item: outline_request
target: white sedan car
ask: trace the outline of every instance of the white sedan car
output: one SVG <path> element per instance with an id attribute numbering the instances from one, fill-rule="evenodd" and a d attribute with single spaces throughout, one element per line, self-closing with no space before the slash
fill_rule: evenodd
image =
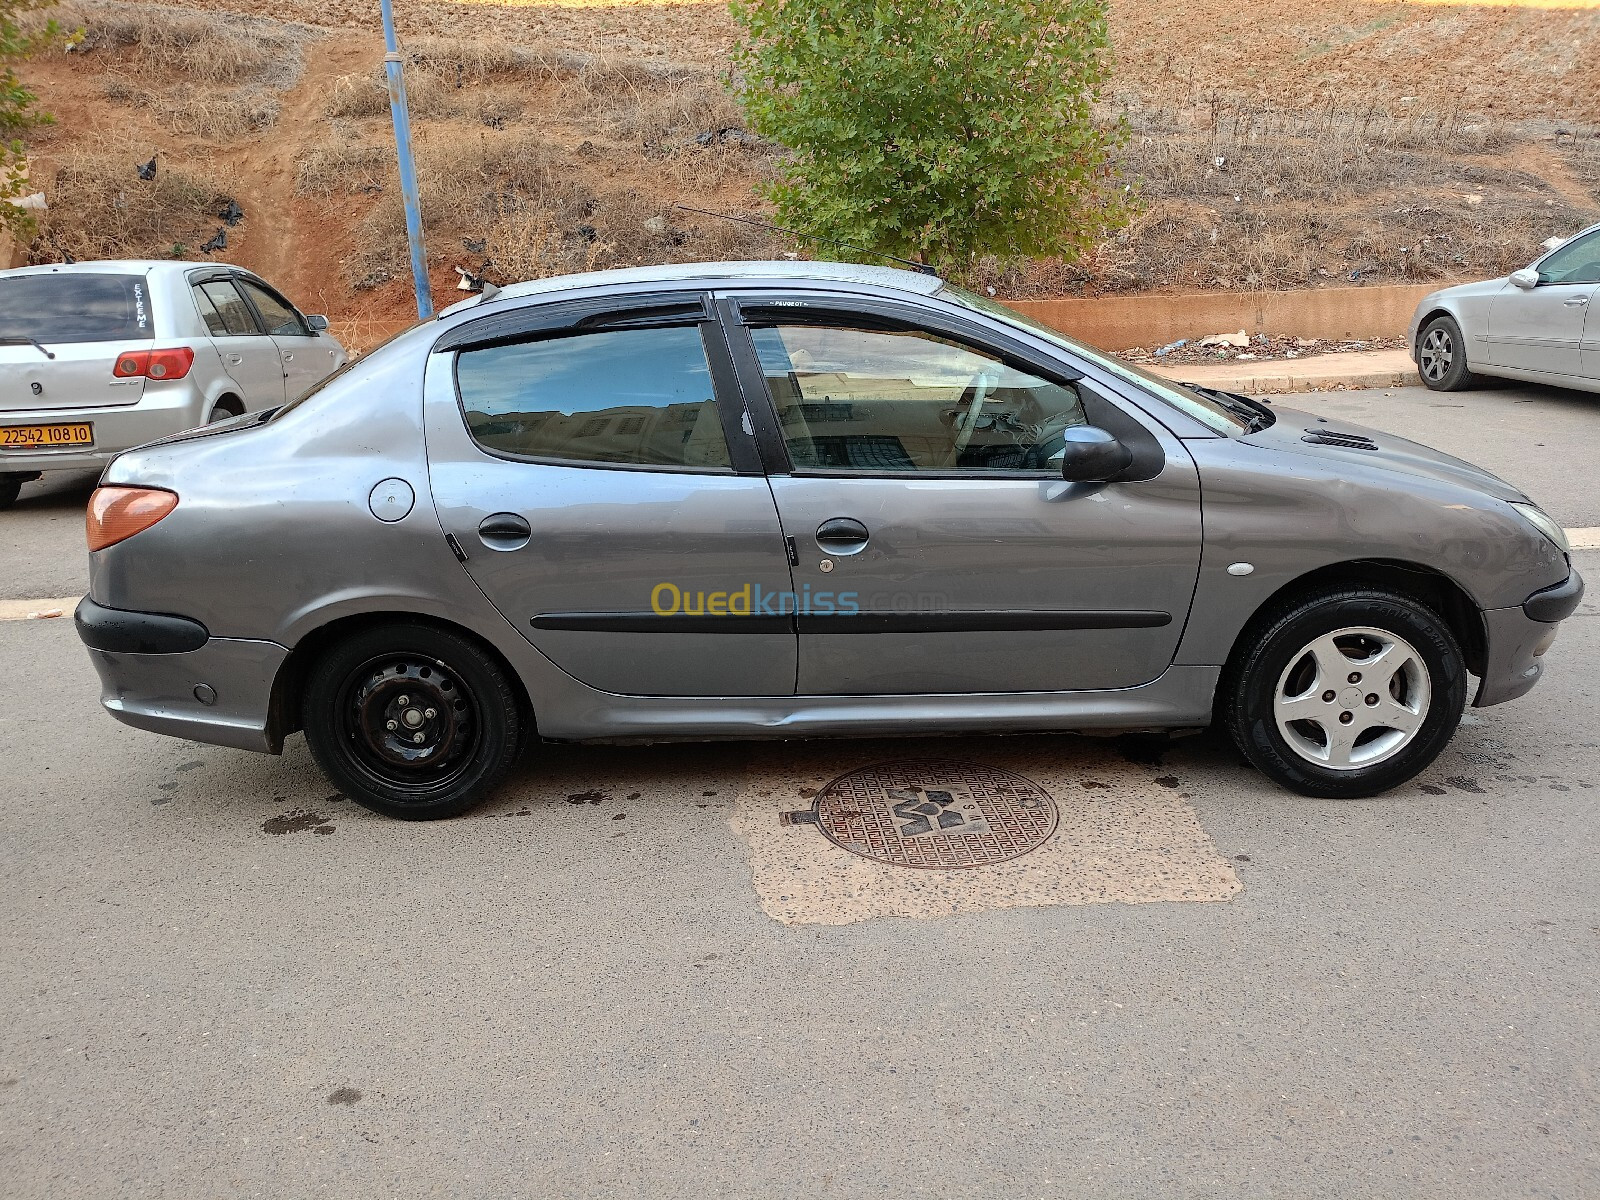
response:
<path id="1" fill-rule="evenodd" d="M 1408 332 L 1408 344 L 1423 384 L 1434 390 L 1449 391 L 1469 386 L 1476 376 L 1496 376 L 1600 393 L 1600 228 L 1597 224 L 1551 250 L 1524 269 L 1503 278 L 1453 287 L 1428 295 L 1417 307 Z"/>
<path id="2" fill-rule="evenodd" d="M 346 362 L 346 351 L 327 331 L 326 317 L 305 315 L 266 282 L 248 271 L 223 264 L 162 261 L 104 261 L 0 270 L 0 510 L 14 502 L 22 484 L 48 470 L 98 470 L 123 450 L 214 421 L 280 406 L 303 395 Z"/>

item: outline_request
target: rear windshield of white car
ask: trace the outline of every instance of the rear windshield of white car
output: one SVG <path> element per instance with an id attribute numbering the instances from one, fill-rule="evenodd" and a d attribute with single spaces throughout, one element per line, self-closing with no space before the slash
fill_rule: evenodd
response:
<path id="1" fill-rule="evenodd" d="M 45 344 L 77 343 L 150 339 L 154 337 L 148 282 L 143 275 L 62 272 L 0 277 L 0 339 L 30 339 Z"/>

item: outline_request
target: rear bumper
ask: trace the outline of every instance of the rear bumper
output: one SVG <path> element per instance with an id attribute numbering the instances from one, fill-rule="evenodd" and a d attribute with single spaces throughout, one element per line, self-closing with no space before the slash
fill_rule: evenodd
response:
<path id="1" fill-rule="evenodd" d="M 1487 636 L 1487 651 L 1485 668 L 1473 706 L 1486 707 L 1518 698 L 1532 689 L 1542 675 L 1545 653 L 1553 639 L 1559 622 L 1575 611 L 1584 594 L 1584 582 L 1574 568 L 1565 582 L 1535 593 L 1520 606 L 1483 612 Z"/>
<path id="2" fill-rule="evenodd" d="M 204 396 L 187 379 L 160 386 L 147 386 L 138 403 L 118 406 L 7 411 L 0 412 L 0 427 L 47 424 L 51 425 L 89 423 L 93 428 L 94 445 L 86 447 L 38 448 L 0 448 L 0 474 L 29 473 L 57 470 L 102 470 L 114 456 L 132 447 L 203 424 L 206 417 Z"/>
<path id="3" fill-rule="evenodd" d="M 192 645 L 199 624 L 177 616 L 111 611 L 85 598 L 78 609 L 77 624 L 102 685 L 101 703 L 115 718 L 132 727 L 194 741 L 274 754 L 282 749 L 269 738 L 268 721 L 274 682 L 289 650 L 275 643 L 255 640 L 204 637 L 190 649 L 156 649 L 152 647 Z"/>

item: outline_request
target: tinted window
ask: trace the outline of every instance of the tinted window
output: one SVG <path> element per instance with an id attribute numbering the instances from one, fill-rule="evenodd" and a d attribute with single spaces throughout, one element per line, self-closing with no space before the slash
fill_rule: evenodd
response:
<path id="1" fill-rule="evenodd" d="M 1600 230 L 1557 249 L 1539 264 L 1540 283 L 1600 283 Z"/>
<path id="2" fill-rule="evenodd" d="M 240 285 L 253 301 L 265 324 L 268 334 L 279 336 L 307 336 L 308 332 L 296 310 L 280 297 L 247 280 L 241 280 Z"/>
<path id="3" fill-rule="evenodd" d="M 797 466 L 870 472 L 1048 470 L 1060 460 L 1063 430 L 1086 422 L 1076 389 L 1021 371 L 989 355 L 923 332 L 892 332 L 803 325 L 754 329 L 752 335 L 792 459 Z"/>
<path id="4" fill-rule="evenodd" d="M 202 289 L 197 286 L 191 289 L 196 305 L 210 336 L 226 336 L 229 332 L 226 323 L 221 315 Z"/>
<path id="5" fill-rule="evenodd" d="M 154 332 L 148 285 L 144 276 L 70 272 L 0 277 L 0 338 L 32 338 L 44 343 L 74 343 L 153 338 Z"/>
<path id="6" fill-rule="evenodd" d="M 254 335 L 260 332 L 253 314 L 231 282 L 223 281 L 201 283 L 200 290 L 211 303 L 226 333 L 230 335 Z"/>
<path id="7" fill-rule="evenodd" d="M 467 421 L 474 438 L 487 449 L 521 456 L 574 461 L 706 469 L 729 467 L 730 457 L 715 405 L 709 369 L 699 329 L 689 327 L 615 331 L 465 351 L 457 359 L 457 380 Z"/>
<path id="8" fill-rule="evenodd" d="M 1247 424 L 1224 406 L 1184 385 L 1089 347 L 998 301 L 946 284 L 937 295 L 1013 325 L 1021 327 L 1093 363 L 1101 369 L 1133 384 L 1219 433 L 1237 434 L 1246 430 Z"/>

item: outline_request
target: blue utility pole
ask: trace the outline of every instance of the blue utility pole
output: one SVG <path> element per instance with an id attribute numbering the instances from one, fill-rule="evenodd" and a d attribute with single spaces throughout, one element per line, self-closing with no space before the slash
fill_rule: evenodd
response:
<path id="1" fill-rule="evenodd" d="M 399 52 L 393 17 L 391 0 L 379 0 L 386 47 L 385 66 L 396 145 L 412 271 L 419 318 L 428 319 L 434 311 L 429 287 L 418 190 L 412 152 L 408 107 L 403 74 L 403 60 Z"/>

